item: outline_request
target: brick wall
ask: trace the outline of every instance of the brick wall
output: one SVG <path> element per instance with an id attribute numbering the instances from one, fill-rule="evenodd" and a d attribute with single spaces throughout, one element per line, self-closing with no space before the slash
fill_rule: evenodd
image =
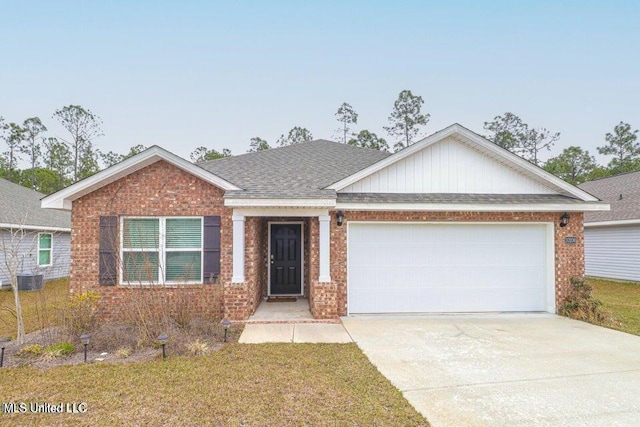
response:
<path id="1" fill-rule="evenodd" d="M 481 212 L 388 212 L 344 211 L 345 220 L 342 228 L 336 225 L 335 212 L 332 212 L 331 226 L 331 283 L 317 283 L 318 272 L 317 262 L 313 265 L 312 278 L 311 300 L 311 309 L 315 318 L 330 318 L 347 315 L 347 258 L 346 235 L 348 221 L 431 221 L 454 222 L 458 221 L 471 222 L 555 222 L 555 251 L 556 303 L 559 307 L 570 291 L 569 277 L 582 276 L 584 272 L 583 213 L 571 213 L 571 218 L 568 226 L 563 228 L 558 226 L 561 213 Z M 312 259 L 317 260 L 318 222 L 314 218 L 311 231 Z M 572 245 L 565 244 L 564 240 L 566 236 L 577 236 L 577 243 Z"/>
<path id="2" fill-rule="evenodd" d="M 246 320 L 255 310 L 266 292 L 268 272 L 267 248 L 269 221 L 304 221 L 304 261 L 305 293 L 310 298 L 310 308 L 315 318 L 332 318 L 345 315 L 347 310 L 346 265 L 346 231 L 348 221 L 464 221 L 471 222 L 496 221 L 555 222 L 556 298 L 558 307 L 569 292 L 569 277 L 584 275 L 583 214 L 572 212 L 569 224 L 565 229 L 557 226 L 561 213 L 475 212 L 381 212 L 345 211 L 345 225 L 337 227 L 334 211 L 330 222 L 331 244 L 331 283 L 318 283 L 319 269 L 318 255 L 319 245 L 319 218 L 269 218 L 247 217 L 245 224 L 245 264 L 246 283 L 232 284 L 232 210 L 223 206 L 223 191 L 165 162 L 160 161 L 131 174 L 73 202 L 70 285 L 72 293 L 93 290 L 100 293 L 99 314 L 103 319 L 118 319 L 124 303 L 142 290 L 137 288 L 98 285 L 98 259 L 99 217 L 103 215 L 132 216 L 194 216 L 221 215 L 221 275 L 216 284 L 178 285 L 165 288 L 146 289 L 142 292 L 163 293 L 163 303 L 170 304 L 189 299 L 196 314 L 207 316 L 225 316 L 233 320 Z M 577 245 L 568 245 L 563 242 L 565 236 L 577 236 Z"/>
<path id="3" fill-rule="evenodd" d="M 198 315 L 220 317 L 222 313 L 221 285 L 229 282 L 232 274 L 232 231 L 231 210 L 223 206 L 223 191 L 163 161 L 159 161 L 74 201 L 72 212 L 72 232 L 70 286 L 71 292 L 96 291 L 101 295 L 99 303 L 99 316 L 103 319 L 115 320 L 121 317 L 123 304 L 132 297 L 140 294 L 141 289 L 118 286 L 99 286 L 98 280 L 99 216 L 104 215 L 131 216 L 194 216 L 221 215 L 221 274 L 217 284 L 179 285 L 166 288 L 147 289 L 141 292 L 163 293 L 163 302 L 171 305 L 187 296 L 192 302 L 193 311 Z"/>

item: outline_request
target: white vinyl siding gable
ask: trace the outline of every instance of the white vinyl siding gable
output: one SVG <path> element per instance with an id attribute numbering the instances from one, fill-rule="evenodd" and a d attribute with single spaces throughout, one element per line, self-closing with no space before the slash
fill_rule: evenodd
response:
<path id="1" fill-rule="evenodd" d="M 202 283 L 203 255 L 203 217 L 126 217 L 122 219 L 121 252 L 122 265 L 120 275 L 122 284 L 175 284 Z"/>
<path id="2" fill-rule="evenodd" d="M 585 275 L 623 280 L 640 281 L 640 226 L 628 226 L 600 227 L 585 228 Z"/>
<path id="3" fill-rule="evenodd" d="M 350 193 L 459 193 L 484 194 L 557 194 L 558 192 L 536 180 L 494 159 L 467 145 L 449 137 L 425 148 L 389 166 L 346 187 L 339 192 Z"/>

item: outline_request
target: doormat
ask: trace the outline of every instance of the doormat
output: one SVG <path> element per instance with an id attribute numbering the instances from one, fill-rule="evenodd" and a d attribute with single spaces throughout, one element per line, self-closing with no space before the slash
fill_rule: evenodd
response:
<path id="1" fill-rule="evenodd" d="M 267 302 L 296 302 L 298 298 L 294 297 L 276 297 L 270 296 L 269 298 L 268 296 Z"/>

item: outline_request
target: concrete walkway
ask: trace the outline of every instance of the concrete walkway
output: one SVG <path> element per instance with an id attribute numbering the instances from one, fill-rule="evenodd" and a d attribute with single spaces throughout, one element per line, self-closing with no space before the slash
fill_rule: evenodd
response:
<path id="1" fill-rule="evenodd" d="M 297 301 L 277 302 L 262 301 L 256 311 L 246 323 L 242 334 L 239 339 L 240 343 L 258 344 L 263 343 L 348 343 L 353 341 L 339 321 L 319 321 L 314 319 L 309 309 L 309 301 L 304 298 L 297 298 Z"/>
<path id="2" fill-rule="evenodd" d="M 240 343 L 250 344 L 267 343 L 348 343 L 353 341 L 341 323 L 263 323 L 247 323 L 239 340 Z"/>
<path id="3" fill-rule="evenodd" d="M 435 426 L 640 426 L 640 337 L 549 314 L 523 314 L 519 315 L 473 315 L 406 317 L 352 317 L 342 319 L 349 334 L 372 362 L 403 394 L 407 400 Z"/>
<path id="4" fill-rule="evenodd" d="M 272 322 L 289 321 L 301 323 L 314 320 L 309 308 L 309 303 L 308 299 L 302 298 L 297 298 L 296 301 L 288 302 L 274 302 L 262 301 L 255 312 L 248 321 L 248 323 L 257 323 Z"/>

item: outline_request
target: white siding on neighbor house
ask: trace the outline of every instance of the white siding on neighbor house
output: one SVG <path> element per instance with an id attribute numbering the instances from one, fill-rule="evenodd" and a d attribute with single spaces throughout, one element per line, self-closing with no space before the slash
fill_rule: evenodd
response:
<path id="1" fill-rule="evenodd" d="M 33 231 L 26 235 L 20 241 L 19 248 L 21 267 L 17 274 L 44 274 L 44 280 L 49 280 L 69 276 L 70 256 L 70 233 L 66 232 L 52 232 L 52 261 L 51 266 L 43 267 L 38 266 L 38 232 Z M 11 233 L 7 230 L 0 230 L 0 279 L 3 285 L 9 285 L 9 275 L 5 262 L 5 254 L 2 249 L 4 245 L 11 247 Z"/>
<path id="2" fill-rule="evenodd" d="M 619 226 L 585 228 L 585 275 L 607 278 L 636 281 L 640 281 L 640 226 L 635 225 Z"/>
<path id="3" fill-rule="evenodd" d="M 427 147 L 400 161 L 348 186 L 339 192 L 352 193 L 463 193 L 492 194 L 558 194 L 554 190 L 531 178 L 452 138 L 448 138 Z"/>

